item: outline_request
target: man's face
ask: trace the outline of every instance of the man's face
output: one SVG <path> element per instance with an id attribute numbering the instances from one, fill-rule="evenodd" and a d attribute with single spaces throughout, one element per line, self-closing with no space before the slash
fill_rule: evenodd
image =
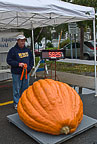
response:
<path id="1" fill-rule="evenodd" d="M 19 39 L 18 41 L 17 39 L 18 46 L 21 48 L 23 48 L 25 44 L 25 41 L 27 40 L 23 39 Z"/>

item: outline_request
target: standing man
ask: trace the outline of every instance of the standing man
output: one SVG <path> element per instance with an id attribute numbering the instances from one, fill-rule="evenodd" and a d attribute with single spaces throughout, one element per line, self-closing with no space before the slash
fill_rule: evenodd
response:
<path id="1" fill-rule="evenodd" d="M 31 70 L 34 64 L 33 57 L 31 52 L 30 49 L 29 49 L 26 47 L 25 46 L 26 37 L 23 35 L 18 35 L 17 37 L 17 41 L 16 45 L 9 50 L 7 57 L 7 63 L 11 66 L 11 70 L 13 83 L 13 96 L 14 104 L 14 108 L 17 109 L 17 105 L 20 97 L 21 97 L 21 95 L 25 89 L 27 89 L 29 85 L 29 73 Z M 24 76 L 23 78 L 24 79 L 20 80 L 21 79 L 21 75 L 24 67 L 24 65 L 26 65 L 27 71 L 27 80 Z"/>

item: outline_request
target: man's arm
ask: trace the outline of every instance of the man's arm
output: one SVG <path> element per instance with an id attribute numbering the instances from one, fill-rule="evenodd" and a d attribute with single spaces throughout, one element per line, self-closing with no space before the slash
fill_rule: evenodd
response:
<path id="1" fill-rule="evenodd" d="M 15 59 L 15 54 L 13 50 L 11 49 L 10 49 L 7 55 L 7 62 L 10 66 L 14 67 L 18 67 L 19 65 L 19 61 L 18 63 Z"/>
<path id="2" fill-rule="evenodd" d="M 30 50 L 29 53 L 29 66 L 27 67 L 27 71 L 30 72 L 34 64 L 33 56 Z"/>

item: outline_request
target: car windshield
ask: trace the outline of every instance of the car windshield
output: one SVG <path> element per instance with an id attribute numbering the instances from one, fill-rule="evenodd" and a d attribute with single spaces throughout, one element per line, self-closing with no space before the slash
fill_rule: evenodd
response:
<path id="1" fill-rule="evenodd" d="M 94 42 L 85 42 L 83 43 L 89 47 L 94 47 Z M 97 48 L 97 44 L 96 42 L 96 46 Z"/>

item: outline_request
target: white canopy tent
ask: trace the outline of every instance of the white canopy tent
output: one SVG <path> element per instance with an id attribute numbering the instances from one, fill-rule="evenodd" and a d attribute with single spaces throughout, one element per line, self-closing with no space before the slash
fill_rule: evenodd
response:
<path id="1" fill-rule="evenodd" d="M 21 0 L 12 1 L 14 0 L 0 0 L 0 28 L 24 28 L 28 29 L 31 28 L 31 23 L 33 24 L 33 28 L 42 27 L 50 25 L 65 23 L 79 21 L 87 20 L 91 20 L 95 18 L 95 13 L 94 8 L 82 6 L 76 5 L 69 3 L 56 0 L 26 0 L 28 1 L 24 0 L 20 1 Z"/>
<path id="2" fill-rule="evenodd" d="M 32 29 L 32 36 L 33 34 L 33 29 L 39 27 L 43 27 L 51 25 L 58 25 L 64 23 L 76 22 L 81 21 L 89 20 L 93 20 L 94 38 L 94 43 L 95 61 L 95 92 L 97 96 L 96 74 L 96 48 L 95 29 L 95 12 L 94 8 L 90 7 L 81 6 L 57 0 L 21 0 L 23 1 L 17 0 L 16 1 L 10 0 L 0 0 L 0 30 L 13 28 L 18 29 L 22 28 L 27 29 Z"/>

